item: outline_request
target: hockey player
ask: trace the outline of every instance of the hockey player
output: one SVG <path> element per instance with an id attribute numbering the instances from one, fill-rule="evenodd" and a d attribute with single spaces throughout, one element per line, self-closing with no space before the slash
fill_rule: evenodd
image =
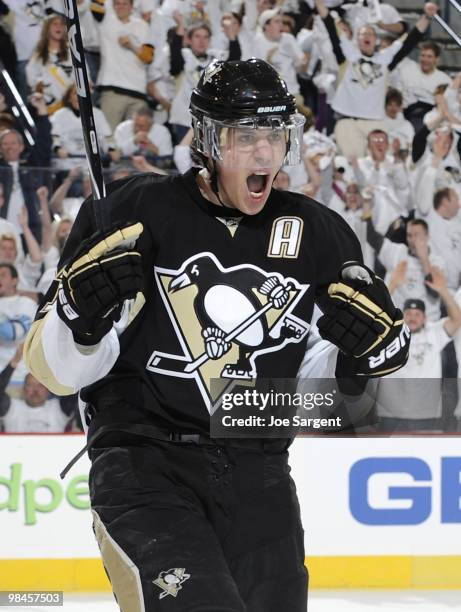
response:
<path id="1" fill-rule="evenodd" d="M 396 310 L 382 281 L 364 268 L 343 264 L 361 260 L 360 246 L 350 228 L 338 215 L 302 195 L 270 189 L 283 163 L 299 163 L 303 121 L 296 112 L 294 99 L 275 70 L 263 60 L 214 62 L 204 71 L 191 99 L 195 152 L 204 165 L 176 178 L 145 174 L 111 184 L 107 201 L 114 226 L 105 233 L 96 232 L 91 199 L 83 204 L 64 249 L 58 277 L 40 309 L 24 350 L 32 373 L 58 395 L 82 391 L 91 457 L 90 489 L 94 528 L 106 569 L 121 611 L 306 612 L 307 576 L 298 502 L 287 462 L 289 439 L 212 440 L 209 436 L 209 409 L 228 384 L 262 378 L 295 378 L 305 352 L 308 329 L 315 301 L 325 313 L 318 323 L 322 335 L 337 346 L 337 375 L 348 374 L 361 380 L 400 368 L 407 359 L 408 345 L 400 311 Z M 221 380 L 219 393 L 211 383 L 212 378 Z"/>

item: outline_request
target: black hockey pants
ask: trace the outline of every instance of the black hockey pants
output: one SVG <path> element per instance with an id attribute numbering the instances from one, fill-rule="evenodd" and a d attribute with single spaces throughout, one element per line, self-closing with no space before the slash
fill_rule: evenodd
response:
<path id="1" fill-rule="evenodd" d="M 95 531 L 106 570 L 122 612 L 307 612 L 307 573 L 304 563 L 303 534 L 294 483 L 289 475 L 287 453 L 269 454 L 260 450 L 186 442 L 148 440 L 91 450 L 90 489 Z"/>

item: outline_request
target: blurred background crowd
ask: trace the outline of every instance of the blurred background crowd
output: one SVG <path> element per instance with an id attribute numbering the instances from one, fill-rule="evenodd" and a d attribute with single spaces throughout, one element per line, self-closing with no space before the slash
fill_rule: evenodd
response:
<path id="1" fill-rule="evenodd" d="M 443 0 L 436 4 L 393 0 L 392 5 L 374 0 L 127 0 L 77 0 L 95 109 L 95 119 L 107 182 L 139 172 L 184 173 L 192 166 L 189 97 L 203 70 L 214 59 L 262 58 L 272 64 L 284 78 L 306 120 L 301 165 L 282 168 L 273 187 L 304 193 L 336 211 L 354 229 L 362 245 L 366 263 L 383 277 L 413 334 L 410 361 L 378 395 L 378 425 L 382 430 L 435 431 L 460 430 L 461 394 L 457 381 L 461 368 L 461 159 L 461 67 L 457 47 L 434 20 L 435 13 L 461 25 L 461 17 Z M 80 428 L 76 397 L 55 398 L 25 370 L 20 353 L 38 303 L 53 279 L 60 254 L 82 202 L 91 192 L 61 0 L 0 0 L 0 292 L 0 428 L 5 432 L 59 432 Z M 408 387 L 400 387 L 405 379 L 420 381 Z"/>

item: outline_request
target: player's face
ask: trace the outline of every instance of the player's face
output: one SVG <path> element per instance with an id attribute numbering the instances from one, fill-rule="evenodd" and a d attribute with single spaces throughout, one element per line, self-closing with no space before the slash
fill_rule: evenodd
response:
<path id="1" fill-rule="evenodd" d="M 10 270 L 6 267 L 0 267 L 0 297 L 10 297 L 16 294 L 17 279 L 13 277 Z"/>
<path id="2" fill-rule="evenodd" d="M 274 179 L 283 162 L 286 152 L 285 130 L 268 128 L 236 128 L 228 130 L 225 136 L 226 142 L 222 144 L 222 150 L 223 161 L 218 166 L 219 184 L 224 196 L 223 202 L 230 205 L 246 214 L 257 214 L 264 206 L 269 196 Z"/>
<path id="3" fill-rule="evenodd" d="M 204 29 L 200 28 L 195 30 L 190 37 L 190 47 L 193 53 L 198 56 L 206 54 L 209 46 L 210 38 L 208 31 Z"/>
<path id="4" fill-rule="evenodd" d="M 437 61 L 437 57 L 434 52 L 430 49 L 421 49 L 419 57 L 419 61 L 420 67 L 423 73 L 431 73 L 436 67 Z"/>
<path id="5" fill-rule="evenodd" d="M 33 375 L 30 374 L 26 377 L 24 385 L 23 392 L 24 399 L 27 405 L 31 407 L 35 407 L 42 406 L 48 398 L 49 394 L 48 389 L 37 380 L 35 378 Z"/>
<path id="6" fill-rule="evenodd" d="M 416 308 L 407 308 L 404 312 L 404 320 L 407 325 L 412 333 L 416 333 L 420 331 L 424 327 L 426 319 L 425 313 L 420 310 Z"/>
<path id="7" fill-rule="evenodd" d="M 20 156 L 24 149 L 24 146 L 18 134 L 11 132 L 5 135 L 4 135 L 0 142 L 0 152 L 2 156 L 7 162 L 14 161 L 19 161 Z"/>
<path id="8" fill-rule="evenodd" d="M 377 39 L 376 34 L 373 28 L 368 26 L 363 26 L 365 27 L 360 28 L 358 35 L 358 42 L 359 48 L 362 53 L 366 55 L 372 55 L 376 49 Z"/>

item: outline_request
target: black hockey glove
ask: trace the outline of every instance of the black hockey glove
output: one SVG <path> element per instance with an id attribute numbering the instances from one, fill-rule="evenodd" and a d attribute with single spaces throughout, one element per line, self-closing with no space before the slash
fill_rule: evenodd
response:
<path id="1" fill-rule="evenodd" d="M 124 300 L 134 298 L 142 288 L 143 276 L 141 254 L 127 245 L 133 245 L 144 229 L 141 223 L 133 223 L 124 227 L 114 228 L 104 233 L 98 232 L 82 243 L 81 247 L 70 261 L 60 272 L 61 276 L 57 302 L 57 314 L 72 331 L 75 342 L 85 345 L 96 345 L 111 329 L 114 321 L 118 319 Z"/>
<path id="2" fill-rule="evenodd" d="M 339 276 L 339 282 L 331 284 L 328 289 L 329 301 L 324 309 L 324 314 L 317 322 L 320 335 L 337 346 L 346 356 L 354 357 L 355 374 L 369 376 L 383 376 L 399 369 L 407 362 L 410 340 L 410 332 L 403 320 L 402 312 L 395 307 L 385 283 L 368 268 L 356 262 L 348 262 L 342 266 Z"/>

